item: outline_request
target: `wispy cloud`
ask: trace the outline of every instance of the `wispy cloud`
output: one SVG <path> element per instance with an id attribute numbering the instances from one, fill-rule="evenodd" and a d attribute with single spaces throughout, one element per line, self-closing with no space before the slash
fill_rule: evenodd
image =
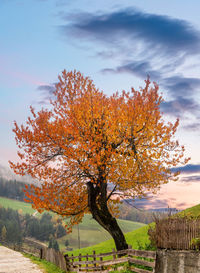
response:
<path id="1" fill-rule="evenodd" d="M 182 167 L 171 168 L 171 171 L 174 172 L 180 171 L 181 173 L 190 174 L 196 173 L 200 172 L 200 164 L 188 164 Z"/>
<path id="2" fill-rule="evenodd" d="M 138 199 L 134 200 L 134 203 L 133 203 L 136 208 L 143 209 L 160 208 L 167 208 L 169 206 L 168 203 L 169 201 L 166 199 L 156 199 L 152 196 L 153 197 L 147 198 Z"/>
<path id="3" fill-rule="evenodd" d="M 40 98 L 39 104 L 44 104 L 49 103 L 50 99 L 53 99 L 55 90 L 56 90 L 56 83 L 52 83 L 54 84 L 44 85 L 39 85 L 37 89 L 39 92 L 40 90 L 41 96 L 41 100 Z"/>
<path id="4" fill-rule="evenodd" d="M 200 182 L 200 175 L 195 175 L 193 176 L 186 176 L 181 178 L 181 182 L 188 182 L 186 183 L 195 182 Z"/>
<path id="5" fill-rule="evenodd" d="M 145 13 L 134 9 L 128 9 L 124 10 L 106 14 L 95 15 L 86 13 L 77 14 L 75 17 L 75 21 L 70 25 L 63 25 L 61 29 L 65 32 L 71 32 L 75 36 L 93 39 L 114 44 L 113 41 L 119 41 L 125 36 L 138 44 L 139 41 L 144 42 L 146 46 L 154 45 L 154 50 L 159 48 L 161 52 L 165 51 L 171 55 L 173 50 L 174 54 L 180 53 L 187 54 L 192 54 L 198 52 L 200 43 L 199 33 L 187 22 L 183 20 L 180 20 L 165 16 Z"/>
<path id="6" fill-rule="evenodd" d="M 199 109 L 199 104 L 192 98 L 183 98 L 185 97 L 180 95 L 176 98 L 172 100 L 163 102 L 161 105 L 161 110 L 166 113 L 177 117 L 183 116 L 184 113 L 191 112 L 194 114 L 198 113 L 200 108 Z"/>
<path id="7" fill-rule="evenodd" d="M 114 69 L 103 69 L 102 72 L 105 73 L 109 72 L 110 73 L 130 73 L 135 75 L 143 79 L 144 79 L 148 76 L 146 75 L 151 75 L 152 78 L 157 79 L 161 77 L 161 73 L 158 71 L 152 69 L 151 64 L 149 61 L 136 61 L 134 62 L 128 63 L 118 67 Z"/>
<path id="8" fill-rule="evenodd" d="M 193 95 L 194 90 L 199 90 L 200 88 L 200 78 L 188 78 L 181 76 L 173 76 L 163 79 L 162 78 L 162 83 L 165 87 L 170 93 L 173 97 L 185 96 L 186 97 L 191 97 L 191 95 Z"/>
<path id="9" fill-rule="evenodd" d="M 191 124 L 186 124 L 184 127 L 185 130 L 194 131 L 192 132 L 196 131 L 194 132 L 199 132 L 200 135 L 200 122 L 198 121 L 199 122 L 189 123 Z"/>
<path id="10" fill-rule="evenodd" d="M 102 48 L 101 52 L 96 53 L 103 58 L 115 58 L 119 64 L 114 67 L 106 67 L 100 72 L 107 73 L 128 73 L 143 79 L 149 74 L 151 79 L 158 82 L 162 89 L 168 92 L 171 98 L 163 105 L 163 110 L 172 115 L 180 116 L 189 111 L 191 114 L 200 116 L 198 110 L 199 104 L 193 99 L 200 88 L 200 78 L 192 78 L 182 74 L 181 69 L 186 63 L 188 58 L 200 57 L 200 31 L 198 30 L 187 21 L 161 15 L 147 13 L 131 8 L 107 13 L 92 14 L 88 13 L 79 13 L 62 18 L 67 22 L 60 27 L 62 35 L 66 35 L 86 42 L 86 44 L 92 43 Z"/>

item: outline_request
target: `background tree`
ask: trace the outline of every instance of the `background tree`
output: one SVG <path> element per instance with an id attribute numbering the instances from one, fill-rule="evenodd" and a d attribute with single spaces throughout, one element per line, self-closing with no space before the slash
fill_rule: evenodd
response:
<path id="1" fill-rule="evenodd" d="M 52 236 L 50 236 L 49 241 L 48 248 L 52 248 L 56 250 L 57 251 L 59 251 L 59 245 L 55 238 Z"/>
<path id="2" fill-rule="evenodd" d="M 6 240 L 7 231 L 5 226 L 4 225 L 1 231 L 1 241 L 3 242 L 7 241 Z"/>
<path id="3" fill-rule="evenodd" d="M 178 119 L 174 124 L 164 122 L 159 107 L 163 99 L 158 93 L 158 86 L 155 82 L 151 87 L 149 79 L 145 80 L 145 87 L 137 91 L 132 88 L 130 92 L 123 91 L 121 95 L 117 93 L 107 96 L 98 90 L 90 79 L 84 76 L 79 72 L 63 72 L 56 87 L 55 100 L 51 101 L 51 108 L 37 112 L 31 107 L 32 117 L 29 117 L 25 125 L 18 126 L 16 122 L 13 130 L 16 136 L 16 141 L 20 150 L 18 154 L 21 160 L 18 164 L 10 162 L 10 166 L 14 169 L 15 173 L 22 175 L 28 174 L 42 183 L 40 186 L 33 186 L 26 193 L 27 197 L 34 203 L 33 208 L 40 210 L 51 210 L 61 215 L 70 217 L 69 229 L 74 224 L 80 222 L 84 214 L 90 212 L 96 221 L 111 234 L 118 250 L 127 249 L 127 243 L 114 215 L 113 203 L 119 202 L 119 198 L 129 198 L 142 197 L 148 192 L 156 192 L 162 184 L 176 179 L 176 174 L 170 173 L 170 168 L 178 164 L 188 162 L 184 158 L 184 147 L 179 145 L 178 141 L 173 139 L 179 123 Z"/>
<path id="4" fill-rule="evenodd" d="M 67 248 L 69 245 L 69 240 L 68 239 L 64 241 L 66 242 L 64 243 Z"/>

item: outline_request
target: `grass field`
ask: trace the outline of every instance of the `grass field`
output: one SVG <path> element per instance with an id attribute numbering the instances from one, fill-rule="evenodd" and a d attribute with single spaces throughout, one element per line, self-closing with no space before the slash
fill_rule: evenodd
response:
<path id="1" fill-rule="evenodd" d="M 128 244 L 131 245 L 134 249 L 138 249 L 139 245 L 144 247 L 145 249 L 145 244 L 149 244 L 150 243 L 147 232 L 148 230 L 148 226 L 144 226 L 136 230 L 134 230 L 125 234 L 126 239 Z M 107 240 L 107 241 L 94 245 L 91 247 L 83 248 L 80 250 L 75 250 L 71 252 L 68 252 L 69 255 L 73 254 L 75 256 L 79 254 L 80 253 L 83 255 L 89 253 L 87 254 L 92 254 L 93 249 L 94 250 L 98 253 L 109 252 L 115 247 L 114 242 L 113 240 Z M 200 216 L 200 204 L 193 207 L 187 209 L 177 214 L 182 215 L 188 215 L 196 217 Z"/>
<path id="2" fill-rule="evenodd" d="M 103 229 L 92 217 L 91 215 L 85 215 L 85 216 L 82 222 L 79 226 L 80 240 L 80 244 L 81 248 L 89 246 L 111 239 L 111 237 L 108 232 Z M 64 249 L 63 239 L 68 240 L 69 240 L 69 246 L 75 248 L 73 249 L 78 248 L 78 228 L 76 225 L 73 229 L 73 232 L 58 240 L 61 249 Z M 146 225 L 136 222 L 122 220 L 118 220 L 118 222 L 124 233 L 134 230 L 135 230 Z"/>
<path id="3" fill-rule="evenodd" d="M 79 224 L 80 242 L 81 249 L 82 247 L 86 247 L 111 239 L 111 237 L 108 232 L 106 232 L 93 218 L 92 220 L 92 216 L 88 214 L 84 216 L 82 223 Z M 24 214 L 27 213 L 32 214 L 36 211 L 32 209 L 31 205 L 27 203 L 14 200 L 0 197 L 0 204 L 1 206 L 7 208 L 11 208 L 20 211 Z M 61 250 L 65 249 L 64 241 L 67 240 L 69 241 L 69 246 L 73 248 L 73 249 L 77 249 L 79 247 L 78 240 L 78 227 L 74 226 L 72 233 L 66 235 L 58 240 L 59 245 Z M 118 220 L 118 222 L 124 233 L 132 231 L 144 226 L 146 226 L 142 223 L 135 222 L 123 220 Z M 36 216 L 40 216 L 39 212 Z"/>
<path id="4" fill-rule="evenodd" d="M 147 232 L 148 230 L 148 226 L 146 225 L 142 227 L 133 231 L 126 233 L 125 236 L 128 244 L 131 245 L 134 249 L 138 249 L 140 244 L 141 245 L 144 246 L 145 249 L 145 244 L 149 244 L 150 243 Z M 98 243 L 100 244 L 93 245 L 89 247 L 83 248 L 79 250 L 79 249 L 73 251 L 67 252 L 70 255 L 74 254 L 72 255 L 76 256 L 80 253 L 83 255 L 88 254 L 92 254 L 93 250 L 97 251 L 95 252 L 98 253 L 104 253 L 112 251 L 113 248 L 115 248 L 115 245 L 113 240 L 111 239 L 104 242 Z"/>
<path id="5" fill-rule="evenodd" d="M 23 213 L 24 214 L 28 213 L 29 214 L 33 214 L 35 211 L 36 210 L 32 209 L 31 204 L 15 200 L 2 197 L 0 197 L 0 206 L 7 208 L 10 208 L 18 211 Z"/>

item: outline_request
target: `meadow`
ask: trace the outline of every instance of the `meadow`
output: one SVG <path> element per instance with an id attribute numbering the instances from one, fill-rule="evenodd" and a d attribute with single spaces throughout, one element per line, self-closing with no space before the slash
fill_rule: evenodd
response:
<path id="1" fill-rule="evenodd" d="M 29 213 L 27 214 L 32 214 L 36 211 L 33 209 L 32 210 L 31 204 L 19 201 L 13 199 L 3 198 L 5 197 L 0 197 L 0 206 L 4 207 L 5 208 L 10 208 L 18 211 L 19 213 L 24 214 Z"/>
<path id="2" fill-rule="evenodd" d="M 142 248 L 145 249 L 150 243 L 148 232 L 149 226 L 151 226 L 155 224 L 153 222 L 152 224 L 143 226 L 143 227 L 131 231 L 126 233 L 125 236 L 128 244 L 132 246 L 133 249 L 138 249 Z M 99 252 L 100 253 L 104 253 L 112 251 L 113 248 L 115 248 L 114 241 L 111 239 L 92 246 L 90 247 L 83 248 L 79 251 L 78 249 L 73 251 L 67 252 L 67 254 L 77 256 L 80 252 L 82 255 L 91 254 L 94 249 L 98 255 Z M 193 217 L 200 217 L 200 204 L 189 208 L 188 208 L 178 214 L 178 215 L 183 216 L 187 215 Z"/>
<path id="3" fill-rule="evenodd" d="M 75 249 L 79 249 L 78 234 L 78 229 L 79 227 L 80 243 L 80 247 L 82 248 L 98 244 L 98 243 L 112 239 L 108 232 L 103 229 L 92 217 L 90 214 L 84 215 L 84 217 L 82 222 L 78 225 L 74 226 L 72 233 L 66 235 L 57 240 L 61 250 L 65 250 L 66 248 L 64 243 L 67 239 L 69 242 L 69 247 Z M 36 212 L 31 206 L 31 204 L 6 198 L 0 197 L 0 204 L 2 207 L 14 209 L 23 214 L 32 214 Z M 132 231 L 145 226 L 145 224 L 141 223 L 124 220 L 119 219 L 118 222 L 124 233 Z M 40 217 L 39 212 L 35 216 Z"/>
<path id="4" fill-rule="evenodd" d="M 98 253 L 111 251 L 115 247 L 113 241 L 108 233 L 93 219 L 91 215 L 87 214 L 79 225 L 80 245 L 81 249 L 78 249 L 79 245 L 78 240 L 78 226 L 74 226 L 72 233 L 66 235 L 59 239 L 58 240 L 61 251 L 66 249 L 64 244 L 65 240 L 69 240 L 69 247 L 73 248 L 73 251 L 68 251 L 68 254 L 78 255 L 79 253 L 83 254 L 90 254 L 94 250 Z M 117 220 L 124 233 L 126 233 L 125 236 L 129 245 L 136 249 L 143 247 L 144 249 L 150 242 L 147 233 L 149 226 L 142 223 L 135 222 L 124 220 Z M 32 209 L 31 204 L 10 199 L 0 197 L 0 205 L 4 207 L 9 208 L 15 209 L 19 211 L 24 214 L 27 213 L 32 214 L 36 211 Z M 200 216 L 200 205 L 198 205 L 187 209 L 179 213 L 179 215 L 191 215 L 195 217 Z M 38 212 L 37 217 L 41 216 Z"/>

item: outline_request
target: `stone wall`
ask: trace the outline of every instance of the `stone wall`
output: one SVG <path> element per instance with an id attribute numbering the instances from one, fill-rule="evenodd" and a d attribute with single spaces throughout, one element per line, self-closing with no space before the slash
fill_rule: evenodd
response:
<path id="1" fill-rule="evenodd" d="M 158 250 L 156 256 L 156 264 L 155 273 L 196 273 L 200 272 L 200 253 L 199 251 L 195 251 L 173 250 Z"/>

